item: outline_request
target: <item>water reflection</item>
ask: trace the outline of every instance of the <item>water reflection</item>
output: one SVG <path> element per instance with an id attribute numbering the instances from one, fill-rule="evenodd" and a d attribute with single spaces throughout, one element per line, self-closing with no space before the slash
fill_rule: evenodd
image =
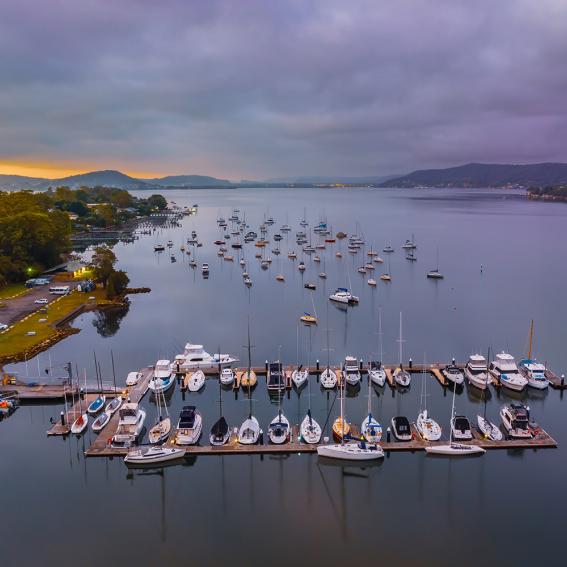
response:
<path id="1" fill-rule="evenodd" d="M 129 301 L 124 305 L 119 307 L 104 309 L 96 311 L 92 324 L 95 328 L 97 332 L 101 337 L 108 338 L 114 336 L 119 331 L 121 323 L 128 313 L 130 308 Z"/>

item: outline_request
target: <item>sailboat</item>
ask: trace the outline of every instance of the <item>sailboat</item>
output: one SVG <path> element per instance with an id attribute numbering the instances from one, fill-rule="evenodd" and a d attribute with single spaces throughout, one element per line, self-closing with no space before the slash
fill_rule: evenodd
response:
<path id="1" fill-rule="evenodd" d="M 534 321 L 532 320 L 530 325 L 529 342 L 529 347 L 527 357 L 518 363 L 518 369 L 520 373 L 528 382 L 528 386 L 540 390 L 548 389 L 549 382 L 545 375 L 546 371 L 546 366 L 532 358 Z"/>
<path id="2" fill-rule="evenodd" d="M 332 426 L 333 436 L 338 442 L 344 440 L 345 436 L 349 435 L 351 427 L 345 417 L 344 412 L 344 395 L 346 383 L 345 383 L 344 376 L 340 381 L 339 385 L 340 407 L 340 416 L 336 418 Z"/>
<path id="3" fill-rule="evenodd" d="M 303 368 L 303 365 L 299 365 L 299 324 L 297 327 L 297 367 L 292 371 L 291 379 L 294 385 L 298 389 L 304 385 L 308 378 L 309 373 L 308 369 Z"/>
<path id="4" fill-rule="evenodd" d="M 257 444 L 261 432 L 258 420 L 252 415 L 252 403 L 251 390 L 252 386 L 256 384 L 256 375 L 251 369 L 251 353 L 250 330 L 250 324 L 248 320 L 248 369 L 241 379 L 241 384 L 245 385 L 248 389 L 249 405 L 249 414 L 240 427 L 238 433 L 238 443 L 245 445 Z M 246 384 L 244 384 L 244 376 L 246 376 Z"/>
<path id="5" fill-rule="evenodd" d="M 158 411 L 158 417 L 155 424 L 149 431 L 148 436 L 150 444 L 156 444 L 165 441 L 168 437 L 171 431 L 172 426 L 166 403 L 164 390 L 162 389 L 156 391 L 155 398 Z M 162 415 L 162 407 L 164 414 L 166 415 Z"/>
<path id="6" fill-rule="evenodd" d="M 124 462 L 128 465 L 147 465 L 161 463 L 181 458 L 185 456 L 185 450 L 174 447 L 154 446 L 143 446 L 130 449 L 124 458 Z"/>
<path id="7" fill-rule="evenodd" d="M 222 389 L 221 382 L 219 379 L 219 418 L 213 425 L 210 432 L 209 439 L 212 446 L 221 446 L 226 444 L 230 437 L 230 429 L 227 421 L 222 412 Z M 222 376 L 221 366 L 219 361 L 219 372 Z"/>
<path id="8" fill-rule="evenodd" d="M 93 422 L 91 427 L 94 432 L 100 432 L 107 424 L 111 418 L 111 414 L 105 410 L 104 412 L 100 413 L 96 419 Z"/>
<path id="9" fill-rule="evenodd" d="M 427 273 L 427 278 L 434 279 L 443 279 L 444 277 L 442 273 L 440 273 L 439 268 L 439 250 L 437 246 L 437 267 L 433 270 L 432 270 Z"/>
<path id="10" fill-rule="evenodd" d="M 384 386 L 386 379 L 386 375 L 385 371 L 383 367 L 383 356 L 382 331 L 381 308 L 379 311 L 379 337 L 380 361 L 370 361 L 368 371 L 369 375 L 369 379 L 375 384 L 381 387 Z"/>
<path id="11" fill-rule="evenodd" d="M 289 441 L 290 431 L 290 425 L 289 421 L 283 413 L 281 407 L 280 407 L 276 416 L 271 422 L 268 429 L 268 436 L 271 443 L 276 444 L 282 444 Z M 280 403 L 282 396 L 280 392 L 279 397 Z"/>
<path id="12" fill-rule="evenodd" d="M 372 404 L 372 396 L 371 381 L 369 376 L 368 381 L 368 402 L 367 417 L 363 421 L 361 425 L 361 432 L 367 442 L 373 443 L 377 443 L 380 441 L 382 434 L 382 425 L 373 417 L 371 408 Z"/>
<path id="13" fill-rule="evenodd" d="M 204 373 L 201 369 L 197 369 L 196 371 L 192 373 L 189 379 L 187 387 L 190 392 L 196 392 L 200 390 L 205 384 L 206 377 Z"/>
<path id="14" fill-rule="evenodd" d="M 309 405 L 307 413 L 300 426 L 300 433 L 302 441 L 308 444 L 316 444 L 320 441 L 322 433 L 321 427 L 316 420 L 312 417 L 311 408 L 311 382 L 308 380 L 308 389 Z M 309 365 L 311 357 L 311 339 L 310 341 L 310 345 L 308 365 Z"/>
<path id="15" fill-rule="evenodd" d="M 388 267 L 387 271 L 381 274 L 380 277 L 381 280 L 386 282 L 390 282 L 392 278 L 391 279 L 390 270 L 390 260 L 388 255 Z"/>
<path id="16" fill-rule="evenodd" d="M 314 295 L 310 294 L 313 308 L 313 313 L 316 315 L 311 315 L 310 313 L 306 312 L 300 317 L 300 319 L 303 323 L 310 324 L 317 324 L 318 319 L 314 302 L 313 296 Z"/>
<path id="17" fill-rule="evenodd" d="M 240 382 L 241 386 L 251 388 L 255 386 L 257 382 L 257 378 L 256 373 L 252 370 L 251 365 L 251 353 L 250 330 L 250 323 L 248 320 L 248 343 L 247 347 L 248 353 L 248 367 L 246 371 L 242 374 Z"/>
<path id="18" fill-rule="evenodd" d="M 122 405 L 123 399 L 120 395 L 117 394 L 115 368 L 113 354 L 111 350 L 111 355 L 113 375 L 114 393 L 115 397 L 106 405 L 105 412 L 109 414 L 110 416 L 114 414 L 120 407 Z"/>
<path id="19" fill-rule="evenodd" d="M 483 415 L 477 415 L 477 424 L 478 428 L 485 438 L 496 441 L 501 440 L 503 435 L 499 427 L 488 419 L 486 415 L 487 407 L 486 385 L 482 390 L 484 402 L 484 410 Z M 490 360 L 490 348 L 488 351 L 488 356 L 487 360 Z M 485 373 L 486 378 L 485 379 L 488 384 L 488 373 Z"/>
<path id="20" fill-rule="evenodd" d="M 399 367 L 394 370 L 393 377 L 396 383 L 397 384 L 402 387 L 409 387 L 411 380 L 411 375 L 407 371 L 403 369 L 403 360 L 402 345 L 403 341 L 402 336 L 402 312 L 400 312 L 399 327 L 400 331 L 399 338 Z"/>
<path id="21" fill-rule="evenodd" d="M 485 449 L 479 446 L 458 443 L 453 440 L 453 424 L 455 416 L 455 399 L 456 385 L 453 383 L 453 394 L 451 412 L 451 416 L 449 424 L 450 431 L 449 444 L 437 445 L 430 445 L 425 447 L 426 452 L 430 454 L 438 455 L 457 456 L 479 454 L 485 453 Z"/>
<path id="22" fill-rule="evenodd" d="M 335 371 L 330 368 L 330 348 L 329 344 L 328 311 L 328 306 L 327 309 L 327 327 L 326 331 L 327 341 L 327 346 L 326 348 L 328 357 L 327 364 L 326 368 L 322 372 L 320 376 L 320 381 L 323 388 L 330 389 L 334 388 L 337 384 L 337 375 Z"/>
<path id="23" fill-rule="evenodd" d="M 333 434 L 340 439 L 340 443 L 325 445 L 318 445 L 317 452 L 319 456 L 343 460 L 355 460 L 359 461 L 376 460 L 384 457 L 384 453 L 379 444 L 368 444 L 364 441 L 345 443 L 345 439 L 350 438 L 348 435 L 349 431 L 344 415 L 344 381 L 342 381 L 340 399 L 340 408 L 341 416 L 333 423 Z"/>
<path id="24" fill-rule="evenodd" d="M 98 365 L 95 354 L 94 360 L 95 364 L 95 372 L 97 380 L 97 385 L 100 389 L 98 397 L 90 403 L 87 409 L 87 413 L 94 415 L 103 409 L 106 402 L 106 398 L 103 393 L 102 378 L 99 374 Z"/>
<path id="25" fill-rule="evenodd" d="M 79 435 L 84 431 L 88 424 L 88 412 L 83 412 L 82 405 L 80 387 L 77 388 L 78 393 L 79 403 L 79 409 L 80 415 L 75 420 L 71 426 L 71 433 Z M 84 375 L 85 387 L 86 391 L 86 369 Z M 77 385 L 79 380 L 77 376 Z"/>
<path id="26" fill-rule="evenodd" d="M 442 431 L 438 423 L 428 415 L 427 406 L 427 373 L 425 369 L 425 359 L 422 375 L 420 410 L 416 422 L 416 428 L 424 440 L 429 441 L 436 441 L 440 439 Z"/>

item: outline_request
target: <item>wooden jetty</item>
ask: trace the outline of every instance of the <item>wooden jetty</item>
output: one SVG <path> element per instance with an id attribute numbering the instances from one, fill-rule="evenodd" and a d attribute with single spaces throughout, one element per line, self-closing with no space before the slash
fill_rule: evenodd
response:
<path id="1" fill-rule="evenodd" d="M 142 375 L 138 383 L 134 386 L 118 393 L 133 402 L 139 403 L 147 391 L 149 382 L 153 374 L 153 369 L 146 368 L 141 371 Z M 65 415 L 64 424 L 59 421 L 56 423 L 47 431 L 47 435 L 67 435 L 70 431 L 70 426 L 80 413 L 80 406 L 78 401 Z M 113 436 L 117 428 L 119 417 L 117 411 L 111 418 L 108 423 L 101 431 L 97 439 L 93 445 L 103 438 L 106 445 L 107 440 L 105 435 Z M 98 393 L 94 393 L 85 395 L 81 402 L 83 408 L 85 408 L 97 397 Z M 109 398 L 114 396 L 114 389 L 106 394 Z"/>
<path id="2" fill-rule="evenodd" d="M 255 445 L 242 445 L 238 443 L 236 428 L 232 432 L 229 442 L 223 446 L 199 445 L 179 447 L 185 450 L 185 456 L 198 456 L 250 454 L 265 454 L 269 455 L 301 453 L 316 453 L 317 445 L 306 444 L 301 442 L 299 434 L 299 426 L 294 424 L 289 442 L 281 445 L 275 445 L 267 443 L 259 443 Z M 532 439 L 516 439 L 496 441 L 487 440 L 474 428 L 474 439 L 465 443 L 480 446 L 488 450 L 505 449 L 534 449 L 557 448 L 557 443 L 548 433 L 540 429 Z M 424 451 L 426 446 L 446 444 L 448 440 L 442 440 L 435 442 L 427 442 L 422 439 L 412 424 L 413 439 L 408 442 L 400 442 L 393 440 L 380 442 L 381 446 L 385 452 L 394 451 L 403 451 L 407 452 Z M 95 442 L 84 454 L 88 457 L 124 457 L 129 449 L 112 447 L 108 444 Z M 359 435 L 357 426 L 351 426 L 352 436 Z M 174 440 L 170 438 L 168 445 L 175 445 Z"/>
<path id="3" fill-rule="evenodd" d="M 0 384 L 0 396 L 10 396 L 22 401 L 59 401 L 71 396 L 72 394 L 76 396 L 79 390 L 76 385 L 71 386 L 66 383 L 55 384 L 39 383 L 28 383 L 20 381 L 16 381 L 12 383 Z M 99 392 L 95 387 L 90 388 L 88 386 L 86 390 L 82 388 L 83 393 Z M 103 393 L 109 395 L 114 393 L 114 388 L 104 387 Z"/>
<path id="4" fill-rule="evenodd" d="M 567 389 L 567 385 L 563 377 L 560 377 L 550 370 L 546 369 L 545 376 L 549 381 L 552 388 L 562 390 Z"/>

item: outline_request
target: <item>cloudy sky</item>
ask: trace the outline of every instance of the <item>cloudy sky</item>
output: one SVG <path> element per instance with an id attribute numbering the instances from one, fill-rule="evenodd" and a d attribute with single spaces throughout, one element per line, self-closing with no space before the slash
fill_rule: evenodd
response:
<path id="1" fill-rule="evenodd" d="M 0 19 L 0 172 L 55 176 L 94 169 L 117 169 L 137 175 L 200 173 L 233 179 L 307 175 L 377 175 L 477 161 L 518 163 L 567 160 L 567 2 L 563 0 L 434 1 L 314 0 L 2 0 Z"/>

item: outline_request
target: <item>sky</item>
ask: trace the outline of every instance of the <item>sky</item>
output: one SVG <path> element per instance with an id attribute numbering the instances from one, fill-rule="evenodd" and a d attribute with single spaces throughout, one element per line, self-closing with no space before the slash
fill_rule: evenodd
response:
<path id="1" fill-rule="evenodd" d="M 314 175 L 361 176 L 403 173 L 422 168 L 451 166 L 469 162 L 520 163 L 567 160 L 567 2 L 563 0 L 386 0 L 2 0 L 0 19 L 0 173 L 55 177 L 99 169 L 116 169 L 141 177 L 175 174 L 202 174 L 235 180 Z"/>

